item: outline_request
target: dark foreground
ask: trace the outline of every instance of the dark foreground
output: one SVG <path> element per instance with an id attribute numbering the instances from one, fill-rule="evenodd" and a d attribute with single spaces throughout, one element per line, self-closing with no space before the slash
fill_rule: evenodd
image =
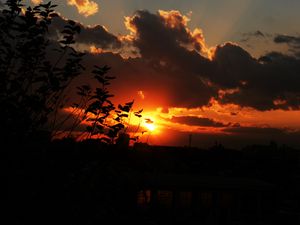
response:
<path id="1" fill-rule="evenodd" d="M 6 222 L 1 224 L 78 224 L 82 225 L 97 224 L 216 224 L 300 224 L 300 174 L 299 151 L 285 147 L 278 147 L 275 143 L 268 146 L 254 146 L 246 148 L 241 151 L 226 149 L 221 146 L 216 146 L 208 150 L 186 148 L 154 147 L 143 145 L 137 145 L 133 148 L 105 146 L 93 141 L 88 141 L 84 143 L 75 143 L 69 140 L 33 146 L 20 145 L 17 150 L 13 150 L 13 146 L 5 147 L 5 171 L 8 179 L 6 183 L 8 189 L 4 204 L 5 208 L 4 213 Z"/>

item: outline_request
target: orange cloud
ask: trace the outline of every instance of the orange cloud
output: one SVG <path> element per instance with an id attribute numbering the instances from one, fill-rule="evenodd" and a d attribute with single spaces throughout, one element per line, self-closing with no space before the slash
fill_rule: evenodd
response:
<path id="1" fill-rule="evenodd" d="M 163 18 L 165 23 L 167 27 L 174 28 L 181 28 L 181 26 L 186 27 L 190 19 L 186 16 L 182 15 L 179 11 L 173 10 L 169 11 L 159 10 L 158 12 L 161 18 Z"/>
<path id="2" fill-rule="evenodd" d="M 43 0 L 31 0 L 32 3 L 36 5 L 37 5 L 43 2 Z"/>
<path id="3" fill-rule="evenodd" d="M 130 34 L 134 34 L 137 32 L 137 28 L 134 25 L 133 21 L 135 17 L 126 16 L 124 19 L 124 24 L 127 29 L 132 33 Z M 127 34 L 126 39 L 131 40 L 135 39 L 134 38 L 132 35 L 128 35 Z"/>
<path id="4" fill-rule="evenodd" d="M 145 99 L 145 95 L 143 91 L 138 91 L 138 94 L 140 98 L 144 100 Z"/>
<path id="5" fill-rule="evenodd" d="M 91 45 L 93 46 L 90 46 L 90 52 L 93 54 L 100 54 L 104 52 L 103 49 L 99 48 L 98 49 L 95 45 Z"/>
<path id="6" fill-rule="evenodd" d="M 88 0 L 68 0 L 68 4 L 74 6 L 76 6 L 77 9 L 80 14 L 86 17 L 96 14 L 98 12 L 99 8 L 98 4 L 96 2 Z"/>

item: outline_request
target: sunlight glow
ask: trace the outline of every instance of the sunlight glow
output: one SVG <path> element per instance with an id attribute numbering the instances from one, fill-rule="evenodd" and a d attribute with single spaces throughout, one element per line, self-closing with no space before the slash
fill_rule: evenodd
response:
<path id="1" fill-rule="evenodd" d="M 68 4 L 76 7 L 79 13 L 80 14 L 86 17 L 88 17 L 97 13 L 99 9 L 99 6 L 96 2 L 88 0 L 68 0 Z"/>
<path id="2" fill-rule="evenodd" d="M 144 125 L 148 130 L 153 131 L 154 131 L 156 127 L 155 126 L 153 123 L 145 123 Z"/>

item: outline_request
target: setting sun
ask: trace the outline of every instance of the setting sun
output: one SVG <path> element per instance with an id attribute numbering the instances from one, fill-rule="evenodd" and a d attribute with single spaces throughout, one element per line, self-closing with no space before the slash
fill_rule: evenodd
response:
<path id="1" fill-rule="evenodd" d="M 153 131 L 154 131 L 156 127 L 155 128 L 154 121 L 152 118 L 146 118 L 144 122 L 143 126 L 148 129 L 148 130 L 152 132 Z"/>
<path id="2" fill-rule="evenodd" d="M 156 127 L 155 126 L 153 123 L 145 123 L 144 126 L 150 131 L 154 131 Z"/>

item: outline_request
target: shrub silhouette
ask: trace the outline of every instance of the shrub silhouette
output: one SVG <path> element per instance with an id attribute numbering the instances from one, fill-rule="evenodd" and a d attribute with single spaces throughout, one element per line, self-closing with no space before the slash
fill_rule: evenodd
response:
<path id="1" fill-rule="evenodd" d="M 30 140 L 43 130 L 55 136 L 60 132 L 72 115 L 76 115 L 71 127 L 67 128 L 68 137 L 72 136 L 75 129 L 84 121 L 90 124 L 83 135 L 87 134 L 84 138 L 92 138 L 100 135 L 102 141 L 109 143 L 115 143 L 118 134 L 127 130 L 124 118 L 128 118 L 132 108 L 133 102 L 127 103 L 123 106 L 119 105 L 117 111 L 110 99 L 113 95 L 109 92 L 108 87 L 114 77 L 107 75 L 109 67 L 105 66 L 101 67 L 95 66 L 92 73 L 99 86 L 92 90 L 90 86 L 85 84 L 77 88 L 77 93 L 80 97 L 79 102 L 73 104 L 74 113 L 61 120 L 59 116 L 59 110 L 65 107 L 67 103 L 66 89 L 75 78 L 81 74 L 86 69 L 81 63 L 84 53 L 79 52 L 71 46 L 76 43 L 75 36 L 80 33 L 80 26 L 70 19 L 61 32 L 62 39 L 57 43 L 49 38 L 48 30 L 53 18 L 57 16 L 54 10 L 55 6 L 51 2 L 22 10 L 24 6 L 21 0 L 7 0 L 6 8 L 0 11 L 0 104 L 1 108 L 0 115 L 0 122 L 2 129 L 1 139 L 6 141 L 13 140 L 25 141 Z M 117 115 L 112 120 L 108 118 Z M 134 116 L 142 116 L 140 114 Z"/>
<path id="2" fill-rule="evenodd" d="M 79 75 L 84 68 L 80 63 L 83 54 L 75 51 L 71 46 L 74 42 L 74 35 L 81 30 L 73 21 L 69 21 L 62 33 L 64 37 L 60 41 L 60 47 L 51 51 L 57 51 L 57 62 L 52 62 L 47 55 L 50 45 L 50 41 L 47 35 L 48 28 L 51 23 L 52 18 L 58 15 L 54 11 L 55 6 L 50 3 L 45 4 L 41 4 L 33 8 L 29 7 L 24 11 L 21 10 L 22 5 L 20 0 L 10 0 L 6 2 L 7 8 L 1 11 L 0 24 L 0 69 L 1 77 L 0 104 L 2 108 L 0 118 L 3 132 L 5 131 L 2 136 L 5 140 L 10 139 L 24 140 L 33 136 L 37 131 L 42 129 L 48 121 L 50 113 L 56 113 L 63 100 L 62 94 L 73 78 Z M 64 65 L 60 66 L 62 59 L 66 59 Z"/>

